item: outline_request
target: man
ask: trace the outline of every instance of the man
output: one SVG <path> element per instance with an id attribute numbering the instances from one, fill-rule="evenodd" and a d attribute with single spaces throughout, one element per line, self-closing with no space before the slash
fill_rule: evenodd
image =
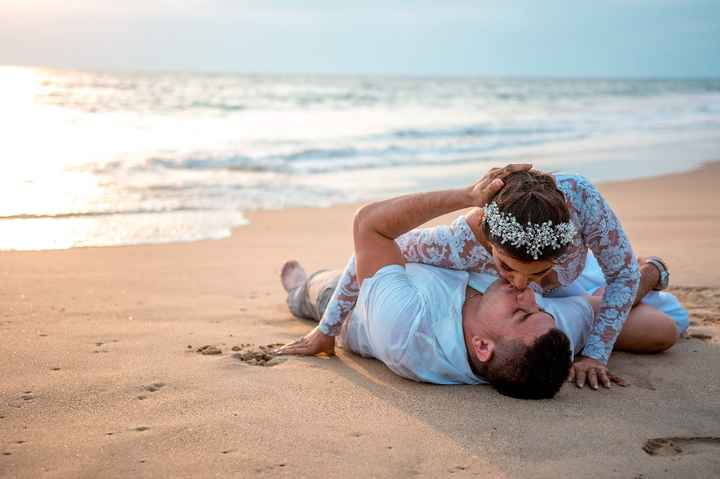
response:
<path id="1" fill-rule="evenodd" d="M 353 233 L 360 295 L 351 317 L 344 322 L 340 337 L 346 347 L 357 353 L 379 359 L 397 374 L 411 379 L 441 384 L 478 384 L 489 382 L 501 393 L 520 398 L 537 399 L 553 397 L 567 378 L 571 362 L 571 345 L 567 336 L 556 327 L 553 316 L 538 306 L 534 292 L 528 289 L 519 291 L 507 283 L 490 276 L 405 263 L 394 240 L 408 231 L 438 216 L 471 206 L 484 206 L 503 185 L 502 178 L 529 165 L 511 165 L 490 173 L 470 188 L 412 195 L 366 205 L 356 214 Z M 317 328 L 303 338 L 280 349 L 280 354 L 303 354 L 332 353 L 336 340 Z M 318 297 L 306 290 L 324 282 L 321 275 L 306 283 L 303 272 L 295 262 L 284 268 L 283 283 L 292 296 Z M 566 298 L 555 303 L 582 315 L 592 315 L 590 304 L 580 298 Z M 319 318 L 319 305 L 304 305 L 294 313 Z"/>

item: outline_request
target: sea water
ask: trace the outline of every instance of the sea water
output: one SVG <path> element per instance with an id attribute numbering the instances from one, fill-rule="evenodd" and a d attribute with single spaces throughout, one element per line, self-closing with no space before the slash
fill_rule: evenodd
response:
<path id="1" fill-rule="evenodd" d="M 597 181 L 654 175 L 691 168 L 702 162 L 720 158 L 720 80 L 635 80 L 483 78 L 412 78 L 369 76 L 299 76 L 175 73 L 114 73 L 0 66 L 0 249 L 43 249 L 184 241 L 226 237 L 234 227 L 246 224 L 245 211 L 304 206 L 320 207 L 401 193 L 469 184 L 490 168 L 512 161 L 531 162 L 543 170 L 580 172 Z"/>

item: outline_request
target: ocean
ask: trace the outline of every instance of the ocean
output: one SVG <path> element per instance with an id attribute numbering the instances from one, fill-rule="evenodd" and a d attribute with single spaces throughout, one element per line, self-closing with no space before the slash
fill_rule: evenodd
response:
<path id="1" fill-rule="evenodd" d="M 0 250 L 29 250 L 187 241 L 228 237 L 232 229 L 247 223 L 246 211 L 306 206 L 321 207 L 408 192 L 467 185 L 491 167 L 513 161 L 530 162 L 543 170 L 577 172 L 599 181 L 633 178 L 685 170 L 720 157 L 720 80 L 523 79 L 519 78 L 413 78 L 370 76 L 299 76 L 180 73 L 114 73 L 0 66 Z"/>

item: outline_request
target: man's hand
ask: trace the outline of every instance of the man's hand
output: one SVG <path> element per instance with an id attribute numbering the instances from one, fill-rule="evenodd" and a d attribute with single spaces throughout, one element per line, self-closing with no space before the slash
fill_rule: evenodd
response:
<path id="1" fill-rule="evenodd" d="M 468 188 L 468 193 L 473 201 L 473 205 L 479 207 L 483 207 L 490 203 L 494 196 L 503 188 L 504 184 L 503 179 L 512 173 L 520 171 L 526 171 L 532 168 L 532 164 L 510 164 L 502 168 L 493 168 L 477 182 Z"/>
<path id="2" fill-rule="evenodd" d="M 324 334 L 316 327 L 308 334 L 276 350 L 275 353 L 279 355 L 314 355 L 321 354 L 334 355 L 335 337 Z"/>
<path id="3" fill-rule="evenodd" d="M 602 384 L 605 388 L 610 388 L 611 383 L 615 383 L 623 387 L 627 386 L 627 383 L 621 378 L 610 373 L 605 365 L 593 358 L 582 356 L 578 356 L 571 368 L 568 380 L 570 382 L 574 382 L 578 388 L 582 388 L 587 381 L 592 389 L 598 390 L 598 383 Z"/>

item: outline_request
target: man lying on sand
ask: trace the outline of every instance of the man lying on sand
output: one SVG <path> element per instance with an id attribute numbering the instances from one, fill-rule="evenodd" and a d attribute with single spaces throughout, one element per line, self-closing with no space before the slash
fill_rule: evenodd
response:
<path id="1" fill-rule="evenodd" d="M 501 178 L 513 170 L 506 169 L 488 175 L 470 189 L 419 194 L 371 204 L 361 209 L 355 217 L 354 230 L 357 276 L 361 285 L 359 297 L 350 317 L 343 322 L 339 337 L 344 346 L 355 352 L 381 360 L 396 373 L 407 378 L 441 384 L 478 384 L 488 382 L 504 394 L 522 398 L 549 398 L 554 396 L 568 376 L 572 355 L 583 347 L 593 320 L 593 307 L 599 308 L 600 297 L 543 298 L 527 288 L 517 289 L 507 282 L 489 274 L 457 271 L 416 264 L 406 264 L 394 239 L 435 217 L 469 206 L 485 206 L 502 186 Z M 337 280 L 337 273 L 325 272 L 307 278 L 297 263 L 291 261 L 283 269 L 283 284 L 289 293 L 288 302 L 294 315 L 319 319 Z M 302 354 L 333 353 L 335 339 L 316 328 L 313 332 L 279 350 L 284 354 Z M 661 347 L 670 347 L 677 336 L 674 324 L 672 333 Z"/>

